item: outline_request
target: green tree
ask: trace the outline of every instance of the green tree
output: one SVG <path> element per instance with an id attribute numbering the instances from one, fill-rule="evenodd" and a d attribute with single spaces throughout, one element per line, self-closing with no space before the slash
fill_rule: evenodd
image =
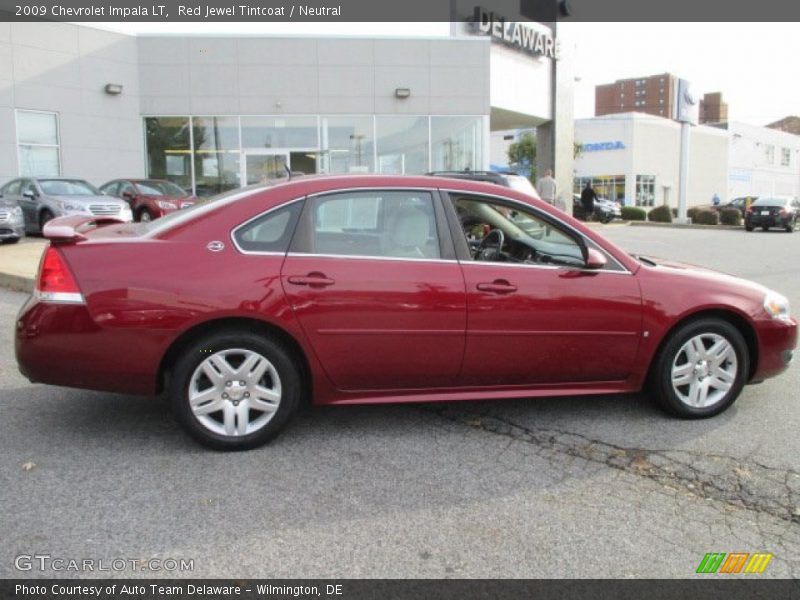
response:
<path id="1" fill-rule="evenodd" d="M 528 132 L 521 135 L 518 141 L 509 146 L 507 153 L 510 166 L 515 168 L 530 169 L 529 179 L 535 183 L 536 179 L 536 139 L 533 133 Z"/>

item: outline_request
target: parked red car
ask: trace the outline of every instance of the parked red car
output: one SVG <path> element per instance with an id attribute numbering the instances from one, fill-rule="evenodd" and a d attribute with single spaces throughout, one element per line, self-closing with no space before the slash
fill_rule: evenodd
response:
<path id="1" fill-rule="evenodd" d="M 100 187 L 100 191 L 104 194 L 121 198 L 130 204 L 133 215 L 135 221 L 148 222 L 175 211 L 193 206 L 198 200 L 174 183 L 166 180 L 150 179 L 122 179 L 111 181 Z"/>
<path id="2" fill-rule="evenodd" d="M 234 191 L 150 223 L 122 224 L 92 217 L 64 217 L 49 222 L 44 233 L 52 241 L 43 258 L 34 293 L 18 314 L 15 351 L 21 372 L 34 382 L 135 394 L 158 394 L 165 391 L 183 427 L 199 442 L 220 450 L 257 447 L 278 433 L 302 401 L 324 404 L 418 402 L 633 392 L 647 387 L 667 411 L 685 418 L 709 417 L 730 407 L 746 383 L 775 376 L 788 367 L 798 332 L 785 298 L 753 282 L 682 264 L 631 256 L 573 218 L 528 195 L 487 183 L 431 177 L 330 176 L 309 178 Z"/>

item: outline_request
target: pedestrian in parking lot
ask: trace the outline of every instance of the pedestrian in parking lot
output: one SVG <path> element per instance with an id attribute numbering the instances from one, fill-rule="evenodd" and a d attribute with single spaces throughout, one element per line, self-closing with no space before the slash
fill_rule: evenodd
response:
<path id="1" fill-rule="evenodd" d="M 549 204 L 554 206 L 557 192 L 557 184 L 554 178 L 552 177 L 553 173 L 551 169 L 547 169 L 544 176 L 537 181 L 536 189 L 541 199 Z"/>
<path id="2" fill-rule="evenodd" d="M 712 199 L 713 206 L 719 206 L 721 202 L 721 200 L 718 194 L 715 192 Z"/>
<path id="3" fill-rule="evenodd" d="M 598 197 L 595 191 L 592 187 L 590 181 L 588 181 L 581 193 L 581 203 L 584 209 L 585 217 L 586 221 L 590 220 L 594 212 L 594 204 Z"/>

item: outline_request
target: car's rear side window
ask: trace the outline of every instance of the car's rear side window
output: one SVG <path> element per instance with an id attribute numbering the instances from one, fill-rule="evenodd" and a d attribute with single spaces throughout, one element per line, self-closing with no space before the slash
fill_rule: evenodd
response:
<path id="1" fill-rule="evenodd" d="M 286 206 L 269 212 L 247 223 L 236 230 L 234 236 L 237 245 L 243 252 L 255 252 L 286 253 L 303 206 L 303 201 L 296 201 Z"/>
<path id="2" fill-rule="evenodd" d="M 310 198 L 301 233 L 298 231 L 298 243 L 293 245 L 292 252 L 329 255 L 421 259 L 437 259 L 441 257 L 433 200 L 431 192 L 414 190 L 367 190 L 334 193 Z"/>

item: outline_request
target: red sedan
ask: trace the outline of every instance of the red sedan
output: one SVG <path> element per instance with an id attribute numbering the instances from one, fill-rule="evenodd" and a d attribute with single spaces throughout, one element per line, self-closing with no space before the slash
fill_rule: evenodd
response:
<path id="1" fill-rule="evenodd" d="M 65 217 L 51 221 L 43 233 L 52 241 L 42 260 L 35 291 L 18 316 L 15 351 L 21 372 L 34 382 L 135 394 L 166 393 L 183 427 L 199 442 L 218 449 L 252 449 L 276 435 L 301 403 L 330 404 L 417 402 L 635 392 L 646 386 L 667 411 L 684 418 L 710 417 L 730 407 L 745 384 L 774 376 L 786 369 L 797 341 L 797 325 L 783 296 L 754 283 L 700 268 L 629 255 L 571 217 L 527 195 L 491 184 L 432 177 L 328 176 L 238 190 L 149 223 L 123 224 L 94 217 Z"/>
<path id="2" fill-rule="evenodd" d="M 166 180 L 150 179 L 132 179 L 128 180 L 113 180 L 101 186 L 100 191 L 104 194 L 121 198 L 129 203 L 135 221 L 148 222 L 180 209 L 184 209 L 194 205 L 198 201 L 196 197 L 190 195 L 176 184 Z"/>

